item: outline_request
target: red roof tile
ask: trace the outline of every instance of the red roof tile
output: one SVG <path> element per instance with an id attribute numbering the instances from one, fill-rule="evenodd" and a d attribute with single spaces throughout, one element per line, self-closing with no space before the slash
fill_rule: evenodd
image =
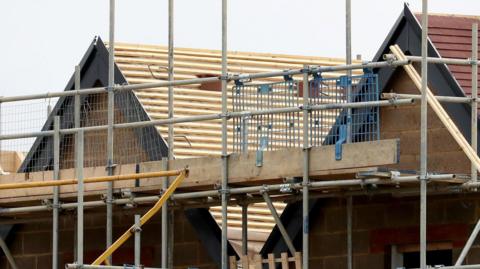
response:
<path id="1" fill-rule="evenodd" d="M 472 23 L 476 22 L 480 24 L 480 17 L 455 16 L 451 15 L 429 15 L 429 36 L 434 45 L 442 57 L 447 58 L 461 58 L 465 59 L 471 57 L 471 31 Z M 467 95 L 471 95 L 471 67 L 469 66 L 448 65 L 448 67 L 464 91 Z M 421 14 L 416 14 L 417 19 L 421 22 Z"/>

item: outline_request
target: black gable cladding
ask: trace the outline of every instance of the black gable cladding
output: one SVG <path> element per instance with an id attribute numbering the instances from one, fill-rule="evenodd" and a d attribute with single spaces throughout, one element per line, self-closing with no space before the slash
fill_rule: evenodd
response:
<path id="1" fill-rule="evenodd" d="M 197 233 L 198 237 L 202 243 L 205 247 L 207 252 L 215 263 L 217 263 L 218 267 L 221 268 L 221 230 L 215 220 L 212 216 L 208 209 L 204 208 L 195 208 L 191 209 L 186 209 L 184 213 L 187 218 L 192 225 L 194 229 Z M 227 250 L 227 256 L 238 256 L 233 248 L 230 243 L 228 243 Z"/>
<path id="2" fill-rule="evenodd" d="M 372 61 L 381 61 L 384 54 L 390 53 L 389 45 L 397 44 L 408 55 L 421 56 L 421 26 L 415 16 L 405 3 L 404 9 L 398 20 Z M 449 96 L 464 97 L 465 94 L 453 75 L 445 64 L 428 64 L 428 83 L 431 88 L 435 90 L 436 95 L 443 96 Z M 443 103 L 442 105 L 464 136 L 467 141 L 471 140 L 471 104 Z M 379 84 L 380 92 L 388 92 L 392 89 L 386 88 L 388 83 L 393 76 L 401 67 L 394 68 L 385 67 L 372 70 L 379 76 Z M 428 50 L 428 57 L 442 57 L 429 39 Z"/>
<path id="3" fill-rule="evenodd" d="M 100 38 L 96 37 L 90 45 L 87 51 L 80 62 L 81 76 L 81 88 L 105 87 L 108 83 L 108 50 Z M 210 255 L 213 261 L 217 262 L 220 268 L 221 261 L 219 248 L 221 236 L 221 231 L 210 213 L 205 209 L 189 209 L 186 215 L 189 221 L 199 234 L 199 238 L 202 242 Z M 53 170 L 53 137 L 39 137 L 35 141 L 27 155 L 18 172 L 35 172 L 30 167 L 43 167 L 36 170 Z M 142 143 L 142 147 L 148 154 L 151 161 L 160 159 L 157 153 L 160 152 L 162 156 L 168 156 L 168 147 L 165 141 L 154 126 L 138 128 L 134 129 L 137 137 Z M 135 94 L 129 91 L 118 93 L 115 94 L 115 106 L 123 109 L 135 107 L 135 113 L 123 113 L 128 122 L 145 121 L 151 120 L 138 99 Z M 53 109 L 42 128 L 42 131 L 53 130 L 53 120 L 54 116 L 63 116 L 64 122 L 60 122 L 60 128 L 72 128 L 73 119 L 67 117 L 73 117 L 73 108 L 74 96 L 60 98 Z M 115 84 L 127 84 L 127 80 L 115 64 Z M 73 74 L 65 88 L 65 91 L 74 90 L 75 86 L 75 78 Z M 235 252 L 229 243 L 229 255 L 235 255 Z M 81 96 L 81 103 L 85 102 L 87 95 Z M 0 232 L 7 228 L 12 226 L 0 226 Z M 202 230 L 198 230 L 197 227 L 202 227 Z M 149 141 L 148 145 L 143 142 Z"/>
<path id="4" fill-rule="evenodd" d="M 374 62 L 383 61 L 383 55 L 390 53 L 389 46 L 396 44 L 408 55 L 421 55 L 421 27 L 418 21 L 406 4 L 404 9 L 373 59 Z M 429 64 L 428 74 L 429 86 L 435 90 L 437 95 L 452 96 L 464 97 L 465 95 L 458 83 L 446 65 L 433 64 Z M 298 250 L 302 250 L 302 206 L 301 202 L 296 202 L 288 205 L 282 214 L 281 219 L 294 243 L 295 246 Z M 442 105 L 456 124 L 467 140 L 470 140 L 471 105 L 467 104 L 463 104 L 447 103 Z M 288 249 L 277 227 L 275 227 L 270 235 L 261 251 L 264 256 L 269 253 L 274 253 L 278 255 L 281 252 L 287 252 Z M 378 79 L 380 94 L 384 92 L 389 92 L 391 89 L 386 88 L 389 82 L 400 67 L 395 68 L 387 67 L 373 69 L 373 72 L 378 75 Z M 323 144 L 335 144 L 332 134 L 338 133 L 338 128 L 332 128 Z M 320 208 L 320 199 L 311 199 L 309 211 L 314 212 Z M 428 52 L 430 57 L 441 57 L 431 42 L 429 42 L 429 48 Z M 341 122 L 345 120 L 345 110 L 339 116 L 336 121 Z M 314 223 L 314 219 L 317 215 L 310 215 L 309 223 Z M 361 98 L 356 101 L 363 101 Z"/>
<path id="5" fill-rule="evenodd" d="M 108 83 L 108 51 L 104 44 L 100 38 L 95 38 L 89 47 L 86 53 L 80 62 L 81 76 L 81 88 L 105 87 Z M 20 167 L 18 172 L 30 172 L 53 169 L 53 136 L 38 137 L 33 144 L 24 161 Z M 138 128 L 134 129 L 135 134 L 141 143 L 143 148 L 149 157 L 149 161 L 159 160 L 163 156 L 167 156 L 168 152 L 167 145 L 154 126 Z M 115 93 L 115 106 L 120 108 L 126 118 L 126 122 L 147 121 L 151 120 L 134 93 L 129 91 Z M 59 128 L 73 128 L 73 110 L 74 96 L 68 96 L 59 98 L 59 99 L 42 128 L 42 131 L 53 130 L 53 120 L 54 116 L 64 116 Z M 115 65 L 115 84 L 126 84 L 127 82 L 120 70 Z M 75 79 L 73 74 L 66 86 L 65 91 L 73 90 L 75 87 L 74 83 Z M 81 105 L 85 102 L 89 95 L 81 95 Z M 134 113 L 132 113 L 132 108 L 135 108 Z M 157 156 L 159 151 L 162 156 Z M 144 142 L 148 140 L 148 144 Z"/>

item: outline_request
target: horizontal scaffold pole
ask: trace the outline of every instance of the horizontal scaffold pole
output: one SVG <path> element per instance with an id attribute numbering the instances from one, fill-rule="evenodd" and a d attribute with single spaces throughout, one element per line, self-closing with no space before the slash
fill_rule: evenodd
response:
<path id="1" fill-rule="evenodd" d="M 220 119 L 224 117 L 231 118 L 239 118 L 249 116 L 298 112 L 305 110 L 315 111 L 320 110 L 351 108 L 357 108 L 382 106 L 391 106 L 406 105 L 414 103 L 413 99 L 393 99 L 389 100 L 374 101 L 350 103 L 338 103 L 315 105 L 308 107 L 301 106 L 297 107 L 278 108 L 274 109 L 236 112 L 230 112 L 225 115 L 221 114 L 210 114 L 194 116 L 155 120 L 114 124 L 113 129 L 134 128 L 138 128 L 161 125 L 168 125 L 189 122 L 195 122 Z M 34 137 L 53 136 L 55 131 L 39 131 L 41 132 L 20 133 L 16 134 L 0 135 L 0 140 L 9 140 Z M 81 130 L 86 132 L 107 130 L 109 125 L 99 125 L 95 126 L 77 128 L 61 129 L 59 134 L 74 134 Z"/>
<path id="2" fill-rule="evenodd" d="M 74 90 L 53 92 L 49 92 L 41 94 L 25 95 L 20 96 L 0 97 L 0 103 L 20 101 L 39 99 L 46 99 L 69 96 L 80 95 L 104 93 L 107 92 L 107 87 L 97 87 L 95 88 L 87 88 L 80 90 Z M 179 86 L 221 81 L 222 77 L 218 75 L 217 77 L 199 78 L 195 79 L 179 80 L 165 81 L 149 83 L 144 83 L 132 85 L 117 85 L 112 89 L 115 91 L 128 91 L 171 86 Z M 369 68 L 392 67 L 409 64 L 409 60 L 404 60 L 400 61 L 369 62 L 360 64 L 344 65 L 311 68 L 308 72 L 315 73 L 340 71 Z M 247 74 L 234 75 L 228 76 L 228 80 L 234 80 L 243 79 L 247 80 L 274 77 L 279 77 L 291 75 L 296 75 L 304 73 L 305 69 L 294 69 L 290 70 Z"/>
<path id="3" fill-rule="evenodd" d="M 382 185 L 393 185 L 415 183 L 419 182 L 419 175 L 413 175 L 411 176 L 393 176 L 389 179 L 378 178 L 364 179 L 355 179 L 335 180 L 310 182 L 310 190 L 319 189 L 341 187 L 347 187 L 362 186 L 371 184 Z M 294 183 L 292 184 L 276 184 L 257 186 L 231 188 L 229 193 L 238 195 L 252 193 L 258 193 L 264 191 L 279 191 L 288 185 L 289 188 L 297 190 L 302 188 L 302 183 Z M 170 198 L 176 201 L 220 196 L 218 190 L 207 190 L 205 191 L 199 191 L 174 194 Z M 0 215 L 18 214 L 38 212 L 51 210 L 51 207 L 47 205 L 41 205 L 37 206 L 32 206 L 9 208 L 0 208 Z M 152 203 L 158 200 L 159 196 L 146 196 L 142 197 L 114 199 L 113 204 L 120 205 L 135 203 Z M 434 181 L 447 181 L 457 179 L 456 174 L 440 174 L 438 175 L 429 175 L 429 180 Z M 104 206 L 106 201 L 99 200 L 97 201 L 88 201 L 84 202 L 84 206 L 88 208 Z M 62 203 L 58 205 L 62 209 L 76 209 L 77 203 L 73 203 Z M 460 183 L 462 188 L 469 189 L 472 183 Z"/>
<path id="4" fill-rule="evenodd" d="M 147 178 L 160 177 L 175 176 L 180 174 L 186 170 L 174 170 L 172 171 L 166 171 L 150 172 L 134 174 L 130 174 L 109 176 L 92 177 L 84 179 L 84 183 L 90 183 L 109 182 L 127 180 L 140 179 Z M 74 185 L 78 183 L 77 179 L 64 179 L 62 180 L 54 180 L 40 181 L 30 182 L 14 183 L 0 184 L 0 190 L 17 189 L 29 188 L 46 187 L 58 186 L 67 185 Z"/>

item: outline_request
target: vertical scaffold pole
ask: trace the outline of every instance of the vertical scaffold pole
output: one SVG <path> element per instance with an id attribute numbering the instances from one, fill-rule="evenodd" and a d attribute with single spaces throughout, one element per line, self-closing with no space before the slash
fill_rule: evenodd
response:
<path id="1" fill-rule="evenodd" d="M 136 214 L 135 217 L 135 227 L 134 234 L 135 232 L 134 239 L 134 264 L 136 268 L 140 268 L 141 264 L 141 225 L 140 221 L 141 215 Z"/>
<path id="2" fill-rule="evenodd" d="M 347 248 L 347 267 L 348 269 L 352 269 L 353 267 L 353 252 L 352 231 L 352 220 L 353 202 L 353 198 L 354 197 L 351 196 L 347 197 Z"/>
<path id="3" fill-rule="evenodd" d="M 249 203 L 245 202 L 241 205 L 242 209 L 242 255 L 244 256 L 248 255 L 248 204 Z"/>
<path id="4" fill-rule="evenodd" d="M 422 0 L 422 30 L 421 55 L 422 53 L 421 71 L 422 79 L 421 84 L 422 88 L 421 101 L 421 122 L 420 131 L 421 135 L 420 152 L 420 208 L 420 269 L 427 269 L 426 257 L 427 239 L 427 233 L 426 229 L 427 223 L 427 185 L 428 181 L 427 168 L 427 119 L 428 105 L 427 101 L 428 65 L 427 61 L 428 51 L 428 44 L 427 40 L 428 34 L 428 0 Z"/>
<path id="5" fill-rule="evenodd" d="M 222 78 L 221 82 L 222 90 L 222 170 L 221 193 L 222 219 L 221 226 L 222 230 L 221 239 L 221 269 L 228 269 L 228 241 L 227 237 L 228 231 L 227 223 L 228 187 L 228 165 L 227 122 L 227 115 L 228 111 L 227 104 L 227 82 L 228 84 L 227 75 L 228 77 L 227 70 L 227 0 L 222 0 L 222 67 L 221 65 L 222 73 Z"/>
<path id="6" fill-rule="evenodd" d="M 303 195 L 303 206 L 302 221 L 303 225 L 302 248 L 303 254 L 302 269 L 309 269 L 309 158 L 310 154 L 309 135 L 309 112 L 308 108 L 309 104 L 309 74 L 308 72 L 309 66 L 304 65 L 305 70 L 303 74 L 303 156 L 304 154 L 303 163 L 303 189 L 302 187 Z"/>
<path id="7" fill-rule="evenodd" d="M 346 0 L 346 64 L 351 66 L 352 62 L 351 41 L 351 0 Z M 347 112 L 347 137 L 346 142 L 351 144 L 352 138 L 352 109 L 348 107 Z M 347 87 L 347 101 L 348 103 L 352 102 L 352 86 L 350 81 L 352 74 L 352 70 L 348 68 L 347 73 L 348 80 Z"/>
<path id="8" fill-rule="evenodd" d="M 114 122 L 114 100 L 115 98 L 113 88 L 115 79 L 114 75 L 115 69 L 114 71 L 115 33 L 115 0 L 110 0 L 109 34 L 109 54 L 108 77 L 108 104 L 107 121 L 108 125 L 107 136 L 107 167 L 108 175 L 113 175 L 114 166 L 113 161 L 114 156 L 113 152 L 114 136 L 113 126 Z M 110 247 L 112 243 L 113 225 L 113 182 L 108 182 L 107 185 L 106 210 L 107 217 L 106 224 L 106 248 Z M 112 256 L 109 256 L 108 261 L 111 265 Z"/>
<path id="9" fill-rule="evenodd" d="M 477 139 L 478 117 L 478 105 L 477 101 L 478 95 L 478 24 L 474 23 L 472 26 L 472 54 L 471 58 L 472 62 L 471 72 L 472 80 L 472 91 L 471 114 L 471 144 L 473 149 L 477 153 L 478 142 Z M 476 182 L 478 180 L 477 175 L 477 170 L 472 162 L 471 169 L 471 178 L 472 182 Z"/>
<path id="10" fill-rule="evenodd" d="M 164 268 L 168 268 L 168 248 L 167 250 L 168 244 L 168 210 L 166 209 L 167 203 L 165 203 L 162 208 L 161 231 L 161 267 Z M 163 179 L 162 184 L 162 193 L 165 192 L 168 187 L 168 177 L 167 177 Z M 166 158 L 162 158 L 162 167 L 164 170 L 168 170 L 168 157 Z"/>
<path id="11" fill-rule="evenodd" d="M 83 261 L 84 231 L 84 187 L 83 176 L 84 154 L 84 133 L 83 129 L 77 132 L 76 147 L 76 177 L 78 182 L 77 187 L 77 250 L 77 263 L 81 266 L 83 265 Z"/>
<path id="12" fill-rule="evenodd" d="M 52 230 L 52 269 L 58 269 L 58 253 L 59 231 L 59 187 L 55 186 L 53 189 L 53 203 L 52 207 L 53 211 Z M 55 115 L 54 120 L 54 125 L 53 148 L 54 159 L 53 166 L 53 176 L 54 180 L 59 180 L 60 144 L 60 117 Z"/>
<path id="13" fill-rule="evenodd" d="M 162 208 L 162 255 L 161 260 L 162 264 L 162 268 L 168 268 L 174 265 L 170 264 L 168 256 L 173 254 L 173 244 L 171 247 L 169 243 L 169 238 L 173 236 L 173 225 L 168 225 L 170 224 L 168 209 L 168 201 Z M 173 82 L 174 78 L 174 0 L 168 0 L 168 80 Z M 173 160 L 174 156 L 174 125 L 168 125 L 168 158 L 166 167 L 168 170 L 168 160 Z M 168 88 L 168 118 L 174 118 L 174 88 L 170 85 Z M 168 178 L 163 181 L 162 187 L 164 191 L 168 188 L 169 182 Z"/>
<path id="14" fill-rule="evenodd" d="M 347 269 L 353 269 L 353 260 L 352 237 L 352 209 L 353 203 L 351 196 L 347 198 L 347 215 L 346 213 L 347 221 Z M 351 26 L 352 28 L 351 19 L 351 0 L 346 0 L 346 61 L 347 65 L 352 65 L 352 57 Z M 347 138 L 346 143 L 352 143 L 352 109 L 348 107 L 347 112 Z M 352 84 L 349 82 L 347 89 L 347 101 L 348 103 L 352 102 Z M 348 82 L 352 76 L 352 70 L 348 68 L 347 72 Z"/>
<path id="15" fill-rule="evenodd" d="M 81 95 L 77 94 L 76 94 L 74 98 L 74 124 L 75 128 L 80 128 L 81 124 Z M 75 90 L 78 90 L 77 91 L 81 89 L 80 80 L 81 77 L 80 72 L 80 66 L 76 64 L 75 69 Z M 75 243 L 74 246 L 74 257 L 76 261 L 77 259 L 77 248 L 76 250 L 77 245 L 76 243 L 77 241 L 77 237 L 76 228 L 74 234 L 74 239 Z M 76 145 L 78 138 L 78 133 L 76 133 L 75 136 L 75 145 Z M 77 157 L 75 153 L 75 161 Z"/>

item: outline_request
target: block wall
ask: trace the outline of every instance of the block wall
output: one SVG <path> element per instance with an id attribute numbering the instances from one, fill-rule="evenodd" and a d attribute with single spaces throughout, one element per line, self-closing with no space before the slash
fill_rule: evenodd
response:
<path id="1" fill-rule="evenodd" d="M 50 218 L 43 221 L 16 225 L 12 234 L 7 238 L 7 242 L 13 254 L 19 268 L 32 269 L 51 269 L 51 255 L 52 229 Z M 175 268 L 181 269 L 191 267 L 203 269 L 210 269 L 217 268 L 199 240 L 193 228 L 182 212 L 178 210 L 175 214 L 174 227 L 174 262 Z M 90 263 L 103 252 L 105 245 L 105 228 L 106 222 L 104 212 L 96 212 L 86 211 L 85 217 L 84 262 Z M 161 263 L 161 229 L 160 214 L 157 214 L 152 220 L 143 227 L 142 236 L 142 262 L 145 266 L 160 267 Z M 72 214 L 66 213 L 60 218 L 59 247 L 60 256 L 59 263 L 59 268 L 63 268 L 65 263 L 74 262 L 75 230 L 75 218 Z M 114 215 L 114 240 L 130 227 L 134 221 L 134 211 L 145 213 L 146 209 L 140 210 L 117 210 Z M 124 246 L 115 252 L 113 259 L 114 265 L 133 264 L 134 253 L 133 236 Z M 3 255 L 0 259 L 0 269 L 11 269 Z M 49 218 L 48 214 L 42 214 L 42 218 Z"/>

